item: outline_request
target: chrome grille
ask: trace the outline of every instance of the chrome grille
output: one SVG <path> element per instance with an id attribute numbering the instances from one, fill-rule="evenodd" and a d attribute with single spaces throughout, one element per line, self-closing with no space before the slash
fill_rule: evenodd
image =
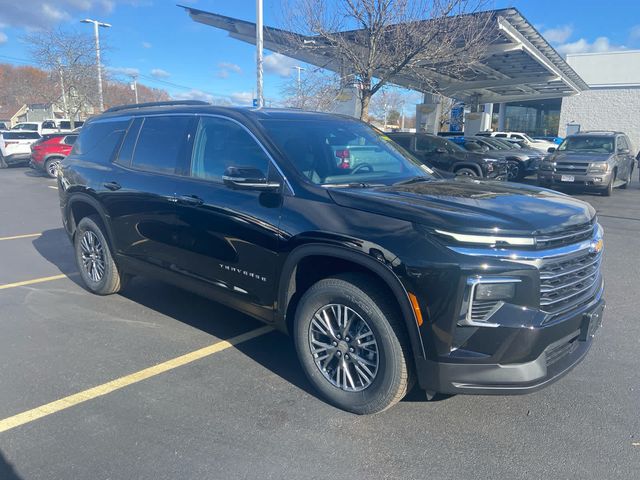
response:
<path id="1" fill-rule="evenodd" d="M 578 307 L 591 299 L 600 282 L 600 266 L 602 257 L 602 253 L 592 253 L 586 250 L 570 256 L 546 261 L 540 266 L 540 304 L 541 310 L 556 316 Z"/>
<path id="2" fill-rule="evenodd" d="M 536 247 L 539 249 L 546 249 L 564 245 L 567 245 L 575 243 L 591 238 L 594 232 L 594 224 L 588 224 L 577 227 L 572 230 L 566 230 L 560 233 L 547 235 L 536 236 Z"/>
<path id="3" fill-rule="evenodd" d="M 554 170 L 556 173 L 569 174 L 586 174 L 588 169 L 589 163 L 587 162 L 567 162 L 565 163 L 557 163 Z"/>

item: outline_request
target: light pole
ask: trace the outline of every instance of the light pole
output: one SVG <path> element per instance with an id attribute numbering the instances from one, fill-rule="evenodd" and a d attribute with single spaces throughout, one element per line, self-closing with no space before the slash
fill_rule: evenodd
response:
<path id="1" fill-rule="evenodd" d="M 102 73 L 100 53 L 99 31 L 99 27 L 108 28 L 112 26 L 110 24 L 90 19 L 85 19 L 80 21 L 83 23 L 92 23 L 94 27 L 94 31 L 96 50 L 96 56 L 98 79 L 99 106 L 101 112 L 104 111 L 104 103 L 102 81 Z"/>
<path id="2" fill-rule="evenodd" d="M 138 104 L 139 102 L 138 98 L 137 81 L 137 75 L 132 75 L 132 79 L 131 88 L 134 92 L 135 103 Z"/>
<path id="3" fill-rule="evenodd" d="M 302 91 L 301 84 L 301 71 L 305 71 L 305 68 L 296 65 L 296 66 L 292 67 L 297 70 L 297 91 L 298 103 L 299 103 L 298 107 L 300 108 L 303 107 L 299 104 L 301 104 Z"/>
<path id="4" fill-rule="evenodd" d="M 256 0 L 256 40 L 257 56 L 256 54 L 257 62 L 257 107 L 261 109 L 264 105 L 263 88 L 263 0 Z"/>

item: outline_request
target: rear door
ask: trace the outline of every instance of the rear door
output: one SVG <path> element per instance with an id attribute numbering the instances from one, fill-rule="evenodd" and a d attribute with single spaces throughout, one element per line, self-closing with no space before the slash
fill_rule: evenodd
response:
<path id="1" fill-rule="evenodd" d="M 619 136 L 617 139 L 616 151 L 618 167 L 618 180 L 625 180 L 630 179 L 631 172 L 631 168 L 634 158 L 631 153 L 629 144 L 624 136 Z"/>
<path id="2" fill-rule="evenodd" d="M 193 115 L 162 115 L 135 118 L 128 127 L 128 131 L 110 171 L 104 178 L 100 196 L 111 219 L 117 252 L 137 260 L 173 270 L 181 249 L 180 244 L 181 233 L 180 226 L 176 224 L 176 179 L 186 174 L 192 141 Z"/>

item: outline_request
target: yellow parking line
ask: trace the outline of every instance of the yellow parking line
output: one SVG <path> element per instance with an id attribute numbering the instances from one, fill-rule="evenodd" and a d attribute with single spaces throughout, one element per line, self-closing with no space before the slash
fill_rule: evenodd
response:
<path id="1" fill-rule="evenodd" d="M 4 237 L 0 237 L 0 241 L 11 240 L 19 239 L 30 238 L 40 237 L 43 234 L 39 233 L 32 233 L 34 234 L 29 234 L 19 235 Z"/>
<path id="2" fill-rule="evenodd" d="M 268 325 L 248 332 L 194 351 L 111 381 L 95 387 L 88 389 L 16 415 L 0 420 L 0 433 L 34 421 L 52 414 L 80 404 L 158 375 L 193 362 L 270 332 L 274 329 Z"/>
<path id="3" fill-rule="evenodd" d="M 59 274 L 61 275 L 56 275 L 47 277 L 43 277 L 29 280 L 12 283 L 0 285 L 0 290 L 8 289 L 23 286 L 35 284 L 67 278 L 70 275 Z"/>

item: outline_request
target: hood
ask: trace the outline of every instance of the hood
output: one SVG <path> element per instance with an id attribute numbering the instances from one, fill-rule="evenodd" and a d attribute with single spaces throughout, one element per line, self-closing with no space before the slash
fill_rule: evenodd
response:
<path id="1" fill-rule="evenodd" d="M 432 227 L 461 232 L 494 233 L 496 228 L 502 233 L 533 235 L 557 232 L 589 223 L 595 216 L 595 210 L 589 204 L 563 194 L 540 188 L 509 183 L 480 181 L 459 177 L 455 179 L 436 180 L 404 185 L 370 188 L 330 189 L 329 194 L 336 203 L 342 206 L 402 219 Z"/>
<path id="2" fill-rule="evenodd" d="M 578 162 L 585 162 L 583 163 L 593 162 L 606 161 L 610 158 L 611 154 L 605 153 L 572 152 L 554 152 L 552 157 L 552 161 L 559 162 L 571 162 L 569 163 Z"/>
<path id="3" fill-rule="evenodd" d="M 455 152 L 456 159 L 464 160 L 468 161 L 477 162 L 482 162 L 484 159 L 505 160 L 505 156 L 495 155 L 494 151 L 490 151 L 479 153 L 480 152 L 461 151 L 459 152 Z"/>

